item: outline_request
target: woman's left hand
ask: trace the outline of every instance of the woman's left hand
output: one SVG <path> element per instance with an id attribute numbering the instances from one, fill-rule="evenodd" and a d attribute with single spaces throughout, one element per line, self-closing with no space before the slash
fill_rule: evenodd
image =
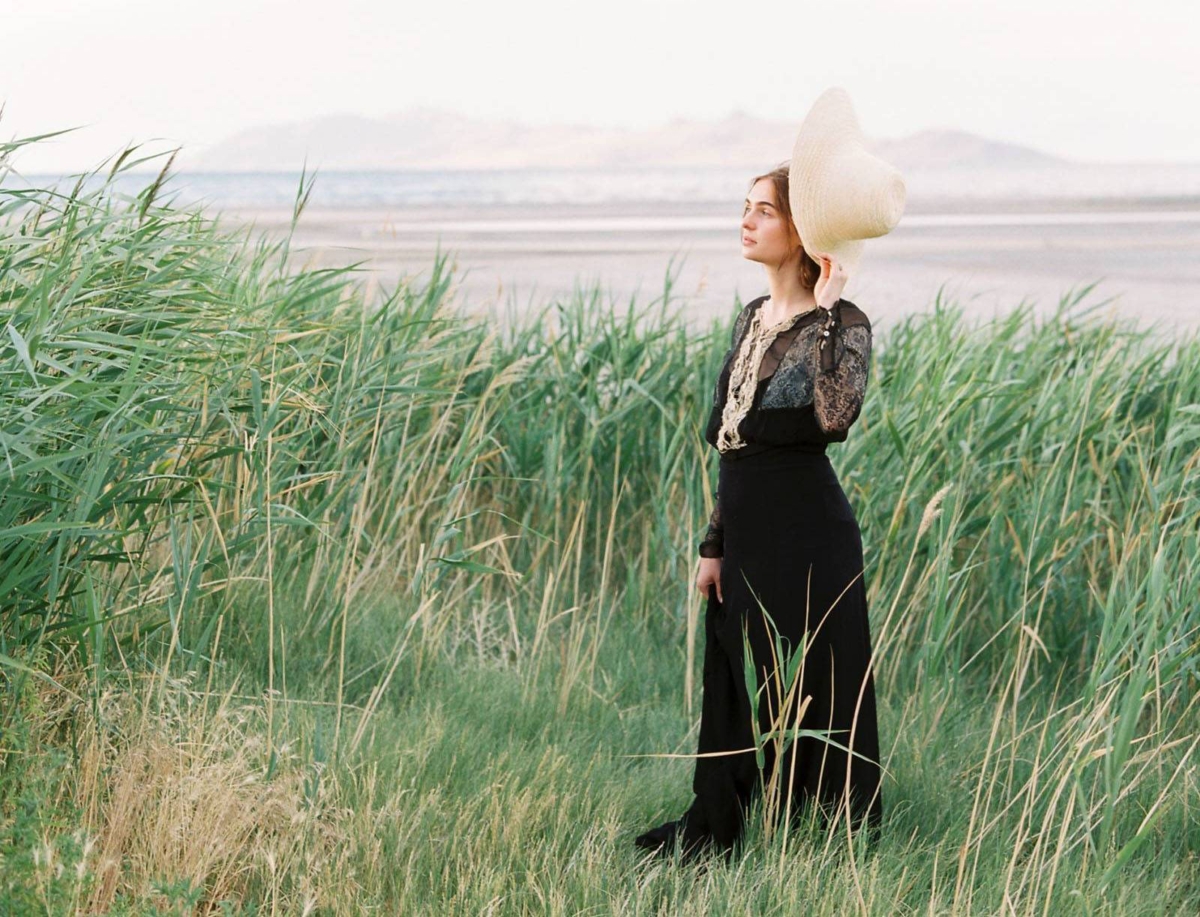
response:
<path id="1" fill-rule="evenodd" d="M 815 257 L 821 266 L 821 273 L 814 290 L 818 306 L 828 310 L 839 300 L 845 287 L 848 277 L 841 263 L 833 260 L 830 256 L 816 253 Z"/>

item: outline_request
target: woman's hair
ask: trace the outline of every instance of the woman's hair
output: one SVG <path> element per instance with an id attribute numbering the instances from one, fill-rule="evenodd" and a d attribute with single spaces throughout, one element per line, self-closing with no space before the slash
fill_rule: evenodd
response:
<path id="1" fill-rule="evenodd" d="M 789 173 L 789 162 L 785 161 L 767 173 L 755 176 L 749 183 L 748 193 L 760 179 L 769 179 L 772 183 L 776 199 L 777 210 L 781 213 L 791 228 L 795 229 L 790 208 L 788 179 Z M 802 251 L 800 262 L 800 279 L 802 287 L 809 290 L 813 290 L 821 274 L 821 265 L 806 252 L 801 244 Z"/>

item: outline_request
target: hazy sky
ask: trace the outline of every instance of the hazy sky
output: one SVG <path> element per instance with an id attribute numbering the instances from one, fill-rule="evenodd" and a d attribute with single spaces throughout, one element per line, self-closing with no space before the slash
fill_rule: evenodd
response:
<path id="1" fill-rule="evenodd" d="M 836 3 L 651 0 L 467 2 L 463 0 L 166 0 L 0 0 L 0 140 L 88 124 L 74 135 L 41 143 L 17 161 L 22 171 L 89 169 L 131 140 L 198 150 L 243 127 L 343 112 L 380 116 L 421 105 L 492 118 L 630 126 L 662 124 L 673 118 L 720 118 L 735 110 L 799 122 L 822 88 L 838 84 L 849 90 L 867 135 L 894 138 L 925 128 L 956 128 L 1086 161 L 1199 161 L 1200 5 L 1193 0 L 1032 0 L 840 0 Z"/>

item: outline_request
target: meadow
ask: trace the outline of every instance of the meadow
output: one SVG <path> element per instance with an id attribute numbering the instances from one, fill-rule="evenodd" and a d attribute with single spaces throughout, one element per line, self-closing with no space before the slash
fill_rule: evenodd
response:
<path id="1" fill-rule="evenodd" d="M 1160 337 L 1096 315 L 1091 285 L 1070 286 L 1048 319 L 1019 304 L 1004 318 L 973 325 L 944 297 L 876 338 L 866 404 L 847 441 L 829 452 L 863 531 L 885 773 L 883 838 L 869 850 L 838 832 L 779 832 L 756 810 L 739 856 L 704 869 L 641 856 L 631 838 L 687 807 L 699 712 L 702 603 L 691 582 L 715 483 L 716 457 L 700 435 L 735 310 L 702 334 L 690 331 L 671 298 L 671 272 L 651 303 L 611 303 L 590 289 L 499 327 L 454 307 L 452 254 L 438 254 L 425 277 L 368 295 L 355 267 L 298 268 L 287 241 L 268 241 L 170 199 L 170 160 L 126 150 L 106 168 L 109 179 L 133 168 L 162 167 L 136 194 L 114 186 L 6 189 L 5 163 L 29 138 L 0 145 L 0 914 L 233 914 L 1196 914 L 1200 909 L 1199 657 L 1200 615 L 1200 340 Z M 300 180 L 293 226 L 313 185 Z"/>

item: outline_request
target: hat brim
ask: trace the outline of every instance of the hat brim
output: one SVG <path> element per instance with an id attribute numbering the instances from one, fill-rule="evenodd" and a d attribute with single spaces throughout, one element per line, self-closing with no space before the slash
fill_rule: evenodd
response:
<path id="1" fill-rule="evenodd" d="M 847 91 L 833 86 L 816 100 L 798 131 L 789 166 L 789 203 L 794 224 L 806 251 L 818 261 L 821 254 L 829 255 L 851 274 L 861 260 L 866 240 L 887 233 L 898 221 L 903 208 L 904 186 L 898 170 L 866 151 L 865 140 Z"/>

